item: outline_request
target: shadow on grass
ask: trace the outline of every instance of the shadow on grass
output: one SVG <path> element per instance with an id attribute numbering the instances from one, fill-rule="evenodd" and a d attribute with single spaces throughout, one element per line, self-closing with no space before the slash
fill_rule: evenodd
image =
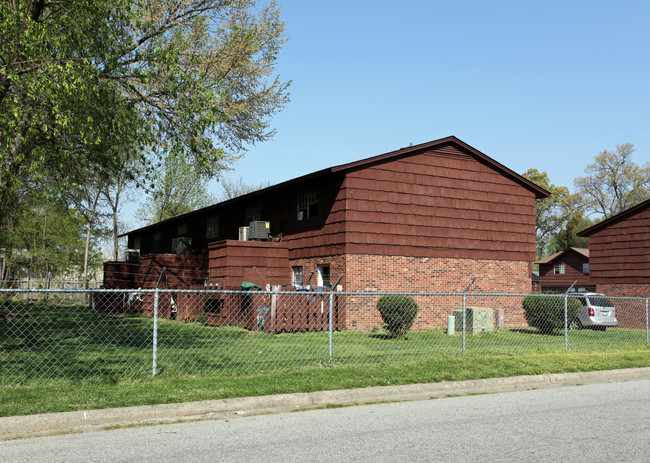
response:
<path id="1" fill-rule="evenodd" d="M 375 334 L 371 334 L 368 336 L 375 339 L 388 340 L 408 340 L 408 336 L 404 335 L 405 336 L 398 336 L 385 333 L 373 333 Z"/>
<path id="2" fill-rule="evenodd" d="M 565 334 L 562 332 L 553 331 L 551 332 L 544 332 L 536 329 L 526 328 L 516 328 L 514 329 L 510 329 L 509 331 L 513 333 L 526 334 L 536 335 L 551 336 L 562 336 Z"/>

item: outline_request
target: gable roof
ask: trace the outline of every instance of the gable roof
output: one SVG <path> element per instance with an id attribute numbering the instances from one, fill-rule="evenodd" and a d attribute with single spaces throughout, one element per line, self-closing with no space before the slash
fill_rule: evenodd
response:
<path id="1" fill-rule="evenodd" d="M 589 257 L 589 250 L 586 248 L 578 248 L 572 247 L 568 249 L 554 254 L 546 257 L 533 263 L 540 264 L 547 264 L 552 262 L 558 258 L 572 251 L 582 255 L 588 259 Z"/>
<path id="2" fill-rule="evenodd" d="M 487 164 L 505 176 L 513 180 L 534 193 L 537 200 L 550 196 L 549 192 L 457 138 L 453 135 L 440 139 L 408 147 L 360 160 L 324 169 L 274 185 L 191 212 L 125 233 L 119 236 L 125 236 L 131 233 L 139 232 L 168 223 L 189 217 L 236 202 L 243 201 L 302 182 L 329 175 L 348 172 L 354 170 L 413 155 L 425 150 L 439 147 L 450 144 L 454 145 L 468 152 L 476 158 Z"/>
<path id="3" fill-rule="evenodd" d="M 641 212 L 650 207 L 650 199 L 619 213 L 605 220 L 582 231 L 577 233 L 577 236 L 584 237 L 588 237 L 601 230 L 626 219 L 629 217 Z"/>
<path id="4" fill-rule="evenodd" d="M 467 151 L 493 168 L 535 193 L 537 199 L 544 198 L 550 196 L 549 192 L 503 165 L 454 136 L 451 136 L 420 144 L 407 147 L 394 151 L 357 161 L 326 169 L 332 172 L 347 171 L 357 168 L 371 165 L 411 155 L 423 150 L 435 148 L 447 144 L 453 144 Z"/>

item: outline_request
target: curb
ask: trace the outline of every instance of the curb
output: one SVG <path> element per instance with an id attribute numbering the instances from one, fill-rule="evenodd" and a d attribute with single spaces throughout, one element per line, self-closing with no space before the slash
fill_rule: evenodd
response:
<path id="1" fill-rule="evenodd" d="M 577 373 L 535 375 L 450 382 L 417 384 L 397 386 L 378 386 L 365 388 L 225 399 L 195 402 L 54 413 L 0 418 L 0 440 L 11 438 L 46 435 L 57 433 L 94 431 L 113 427 L 167 423 L 205 419 L 220 419 L 323 407 L 330 405 L 347 405 L 402 401 L 422 400 L 469 394 L 494 393 L 545 387 L 572 386 L 591 383 L 618 382 L 633 380 L 650 379 L 650 367 Z"/>

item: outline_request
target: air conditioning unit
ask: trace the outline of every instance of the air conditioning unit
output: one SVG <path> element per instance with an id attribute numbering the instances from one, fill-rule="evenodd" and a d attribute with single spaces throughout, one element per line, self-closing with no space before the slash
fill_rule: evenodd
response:
<path id="1" fill-rule="evenodd" d="M 266 221 L 254 221 L 250 223 L 249 229 L 250 227 L 249 239 L 261 240 L 265 240 L 269 239 L 270 227 L 270 222 Z"/>
<path id="2" fill-rule="evenodd" d="M 138 249 L 127 249 L 126 252 L 126 261 L 139 261 L 140 259 L 140 250 Z"/>
<path id="3" fill-rule="evenodd" d="M 494 312 L 492 308 L 480 307 L 466 307 L 465 312 L 465 328 L 466 332 L 477 334 L 494 331 Z M 458 308 L 453 310 L 452 314 L 455 318 L 455 331 L 462 331 L 463 321 L 463 308 Z"/>
<path id="4" fill-rule="evenodd" d="M 242 241 L 248 241 L 249 239 L 250 231 L 250 227 L 245 226 L 243 227 L 239 227 L 239 240 Z"/>

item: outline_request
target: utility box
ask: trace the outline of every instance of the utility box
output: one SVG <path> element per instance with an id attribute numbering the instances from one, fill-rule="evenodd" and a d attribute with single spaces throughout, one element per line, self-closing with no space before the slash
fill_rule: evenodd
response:
<path id="1" fill-rule="evenodd" d="M 494 312 L 492 308 L 478 307 L 467 307 L 465 315 L 466 319 L 465 324 L 465 331 L 471 333 L 477 334 L 494 331 Z M 462 331 L 463 323 L 463 308 L 454 309 L 452 314 L 455 318 L 455 327 L 456 331 Z"/>
<path id="2" fill-rule="evenodd" d="M 499 329 L 505 329 L 505 311 L 502 309 L 497 309 L 496 312 L 496 328 Z"/>

